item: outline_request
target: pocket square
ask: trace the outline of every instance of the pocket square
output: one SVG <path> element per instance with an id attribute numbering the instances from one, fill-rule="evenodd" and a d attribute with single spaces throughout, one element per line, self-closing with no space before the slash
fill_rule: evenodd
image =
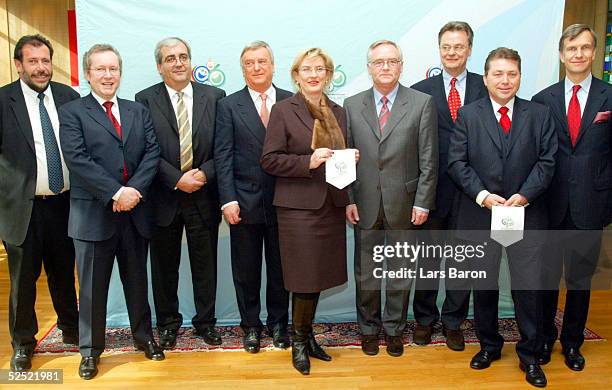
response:
<path id="1" fill-rule="evenodd" d="M 610 121 L 611 111 L 602 111 L 597 113 L 593 121 L 593 123 L 604 123 Z"/>

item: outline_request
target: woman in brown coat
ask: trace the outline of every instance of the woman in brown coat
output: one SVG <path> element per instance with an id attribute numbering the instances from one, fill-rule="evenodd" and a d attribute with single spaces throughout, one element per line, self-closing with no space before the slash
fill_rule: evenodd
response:
<path id="1" fill-rule="evenodd" d="M 347 280 L 346 259 L 346 242 L 345 207 L 349 202 L 346 190 L 339 190 L 325 182 L 325 161 L 331 157 L 334 149 L 344 149 L 346 145 L 346 115 L 344 109 L 327 98 L 324 91 L 331 81 L 334 67 L 331 58 L 319 48 L 313 48 L 300 53 L 292 64 L 291 75 L 299 91 L 292 97 L 275 104 L 271 113 L 263 148 L 262 167 L 266 172 L 276 177 L 274 204 L 277 208 L 277 214 L 282 265 L 285 288 L 292 293 L 292 319 L 295 333 L 292 344 L 292 359 L 294 367 L 305 376 L 310 372 L 309 356 L 327 361 L 332 359 L 316 342 L 312 330 L 312 326 L 320 291 L 344 284 Z"/>

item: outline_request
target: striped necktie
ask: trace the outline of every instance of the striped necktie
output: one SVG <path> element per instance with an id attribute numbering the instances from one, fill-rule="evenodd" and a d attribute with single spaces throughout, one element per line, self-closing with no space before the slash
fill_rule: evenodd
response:
<path id="1" fill-rule="evenodd" d="M 177 92 L 178 97 L 177 108 L 177 118 L 179 130 L 180 150 L 180 157 L 181 171 L 186 172 L 192 169 L 193 160 L 192 141 L 192 133 L 189 121 L 187 109 L 183 99 L 184 92 Z"/>

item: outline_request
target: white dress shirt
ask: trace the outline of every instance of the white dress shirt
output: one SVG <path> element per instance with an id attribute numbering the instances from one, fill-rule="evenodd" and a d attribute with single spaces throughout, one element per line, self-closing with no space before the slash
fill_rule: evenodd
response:
<path id="1" fill-rule="evenodd" d="M 180 91 L 176 91 L 166 84 L 165 85 L 168 92 L 175 115 L 178 119 L 177 104 L 178 106 L 178 92 L 183 92 L 183 101 L 186 107 L 188 115 L 189 125 L 191 129 L 193 125 L 193 87 L 190 81 L 187 86 Z"/>
<path id="2" fill-rule="evenodd" d="M 20 79 L 20 81 L 32 130 L 36 157 L 37 167 L 36 184 L 35 195 L 55 195 L 49 188 L 49 183 L 47 159 L 39 107 L 38 93 L 32 89 Z M 50 84 L 43 93 L 46 97 L 42 100 L 51 121 L 58 148 L 60 147 L 59 134 L 59 123 L 58 116 Z M 60 148 L 60 153 L 64 185 L 62 192 L 70 189 L 69 174 Z"/>
<path id="3" fill-rule="evenodd" d="M 589 92 L 592 81 L 592 76 L 590 73 L 584 80 L 577 84 L 581 86 L 577 93 L 577 97 L 580 105 L 581 111 L 581 117 L 584 110 L 588 97 Z M 566 77 L 565 80 L 565 104 L 566 114 L 568 109 L 571 98 L 573 95 L 573 87 L 575 84 Z"/>
<path id="4" fill-rule="evenodd" d="M 383 95 L 375 88 L 373 88 L 374 100 L 376 109 L 377 117 L 380 117 L 380 113 L 382 109 L 383 105 L 381 98 L 384 96 L 386 96 L 388 100 L 387 105 L 389 112 L 392 112 L 392 108 L 399 89 L 399 82 L 394 89 L 387 95 Z"/>
<path id="5" fill-rule="evenodd" d="M 467 78 L 467 68 L 463 72 L 456 77 L 457 81 L 456 80 L 455 87 L 459 94 L 461 102 L 461 106 L 465 105 L 465 98 Z M 451 89 L 451 81 L 453 77 L 447 71 L 443 69 L 442 74 L 445 91 L 446 100 L 448 101 L 449 94 Z"/>

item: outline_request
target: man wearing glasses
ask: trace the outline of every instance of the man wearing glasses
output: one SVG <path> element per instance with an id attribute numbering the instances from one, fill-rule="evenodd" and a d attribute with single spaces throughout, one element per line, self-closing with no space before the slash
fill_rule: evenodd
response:
<path id="1" fill-rule="evenodd" d="M 454 228 L 452 207 L 459 192 L 447 173 L 448 148 L 450 139 L 459 108 L 487 95 L 481 75 L 466 71 L 466 66 L 472 50 L 473 32 L 468 23 L 459 21 L 452 21 L 445 24 L 440 30 L 438 36 L 440 58 L 442 65 L 442 73 L 419 82 L 411 87 L 433 97 L 438 113 L 438 138 L 439 152 L 438 181 L 436 197 L 436 208 L 430 215 L 425 227 L 431 231 L 432 240 L 443 242 L 449 238 L 443 231 Z M 447 346 L 452 350 L 462 351 L 465 345 L 461 325 L 468 315 L 470 287 L 452 279 L 446 279 L 446 294 L 441 315 L 436 305 L 439 280 L 418 278 L 416 284 L 413 308 L 417 324 L 414 337 L 415 344 L 425 345 L 430 343 L 434 324 L 441 318 Z M 435 259 L 423 259 L 419 264 L 419 269 L 439 271 L 441 258 Z M 446 270 L 450 266 L 451 259 L 446 259 Z M 452 267 L 459 267 L 463 263 L 453 262 Z M 455 289 L 450 283 L 459 283 Z"/>
<path id="2" fill-rule="evenodd" d="M 267 314 L 266 325 L 276 348 L 289 348 L 290 341 L 287 331 L 289 295 L 284 287 L 278 238 L 278 229 L 275 209 L 272 203 L 276 179 L 261 170 L 260 162 L 270 111 L 275 103 L 292 96 L 291 92 L 275 87 L 272 83 L 274 72 L 274 57 L 268 44 L 262 41 L 256 41 L 244 47 L 239 60 L 247 86 L 219 102 L 215 135 L 215 161 L 218 177 L 221 208 L 230 230 L 232 272 L 241 322 L 244 333 L 243 344 L 245 351 L 256 354 L 260 349 L 260 342 L 263 325 L 260 319 L 261 302 L 260 298 L 262 263 L 262 250 L 265 246 L 266 276 L 266 304 Z"/>
<path id="3" fill-rule="evenodd" d="M 213 141 L 217 101 L 226 95 L 224 91 L 214 87 L 191 82 L 191 51 L 188 43 L 179 38 L 172 37 L 161 40 L 157 45 L 154 52 L 158 71 L 164 80 L 136 94 L 136 100 L 149 108 L 161 152 L 159 171 L 152 186 L 150 199 L 154 210 L 154 226 L 151 244 L 151 264 L 153 292 L 160 343 L 164 349 L 175 348 L 177 333 L 183 322 L 177 294 L 183 230 L 186 231 L 196 313 L 191 322 L 196 334 L 208 344 L 217 345 L 222 343 L 221 336 L 215 329 L 215 310 L 217 271 L 217 244 L 220 215 L 216 174 L 213 157 Z"/>
<path id="4" fill-rule="evenodd" d="M 378 335 L 382 326 L 385 333 L 388 355 L 400 357 L 403 353 L 402 333 L 405 327 L 410 285 L 410 278 L 386 278 L 384 312 L 381 316 L 381 278 L 374 278 L 373 271 L 377 266 L 372 257 L 374 246 L 382 244 L 392 245 L 406 239 L 405 230 L 417 228 L 427 222 L 429 211 L 434 208 L 438 168 L 437 115 L 433 99 L 425 94 L 401 85 L 399 80 L 403 67 L 402 53 L 398 45 L 392 41 L 382 40 L 370 45 L 367 55 L 367 66 L 374 85 L 369 89 L 345 100 L 348 123 L 348 137 L 350 147 L 360 150 L 360 161 L 357 167 L 357 181 L 352 184 L 350 193 L 351 204 L 346 207 L 347 220 L 355 225 L 355 267 L 357 316 L 362 337 L 362 351 L 368 355 L 376 355 L 379 350 Z M 387 270 L 397 271 L 404 262 L 395 260 L 387 262 Z"/>

